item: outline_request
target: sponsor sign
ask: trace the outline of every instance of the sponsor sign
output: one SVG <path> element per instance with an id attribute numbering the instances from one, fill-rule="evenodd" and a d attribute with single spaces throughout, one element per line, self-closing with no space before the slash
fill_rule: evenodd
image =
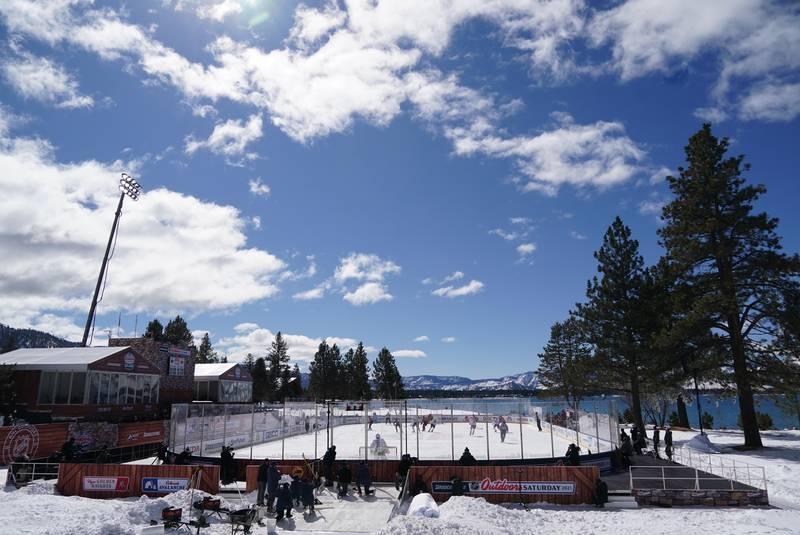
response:
<path id="1" fill-rule="evenodd" d="M 191 356 L 191 351 L 187 349 L 185 349 L 179 346 L 171 345 L 173 346 L 169 346 L 169 348 L 168 352 L 173 355 L 178 355 L 186 357 Z"/>
<path id="2" fill-rule="evenodd" d="M 128 370 L 134 370 L 135 368 L 135 362 L 136 360 L 134 355 L 132 352 L 128 352 L 124 357 L 124 368 Z"/>
<path id="3" fill-rule="evenodd" d="M 505 479 L 499 480 L 493 480 L 488 477 L 480 481 L 465 481 L 463 489 L 464 493 L 479 494 L 554 494 L 570 495 L 575 493 L 575 482 L 529 481 L 517 481 Z M 451 481 L 433 481 L 431 490 L 436 493 L 452 493 L 452 485 Z"/>
<path id="4" fill-rule="evenodd" d="M 83 491 L 127 491 L 129 487 L 129 477 L 125 476 L 85 476 L 83 479 Z"/>
<path id="5" fill-rule="evenodd" d="M 26 454 L 31 458 L 35 457 L 39 444 L 39 434 L 37 428 L 32 425 L 24 424 L 12 427 L 10 432 L 7 435 L 2 448 L 2 454 L 0 457 L 0 463 L 9 463 Z"/>
<path id="6" fill-rule="evenodd" d="M 237 365 L 234 369 L 234 374 L 236 379 L 240 379 L 241 377 L 241 371 L 239 367 Z"/>
<path id="7" fill-rule="evenodd" d="M 171 493 L 188 488 L 189 479 L 159 478 L 146 478 L 142 478 L 141 487 L 142 492 L 148 493 Z"/>

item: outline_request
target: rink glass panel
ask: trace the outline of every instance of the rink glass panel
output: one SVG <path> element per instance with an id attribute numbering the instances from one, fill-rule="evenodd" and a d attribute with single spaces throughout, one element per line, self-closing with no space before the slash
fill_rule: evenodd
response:
<path id="1" fill-rule="evenodd" d="M 613 400 L 583 403 L 577 410 L 564 402 L 553 401 L 543 402 L 527 398 L 459 398 L 325 402 L 291 401 L 285 403 L 173 404 L 170 431 L 170 448 L 179 452 L 187 448 L 195 455 L 218 456 L 223 445 L 234 446 L 238 459 L 283 459 L 320 458 L 332 443 L 337 446 L 337 459 L 371 458 L 370 448 L 378 433 L 398 457 L 404 453 L 423 459 L 458 460 L 466 447 L 477 460 L 563 457 L 569 443 L 579 444 L 582 454 L 612 451 L 618 440 L 616 407 Z M 503 441 L 499 426 L 502 417 L 508 429 Z M 470 423 L 474 419 L 475 431 L 470 434 Z M 430 432 L 431 421 L 435 424 L 434 432 Z M 536 426 L 537 414 L 542 430 Z"/>

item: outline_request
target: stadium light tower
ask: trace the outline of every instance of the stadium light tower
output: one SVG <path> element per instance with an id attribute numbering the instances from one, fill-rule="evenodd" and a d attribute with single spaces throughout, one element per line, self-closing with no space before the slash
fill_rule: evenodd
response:
<path id="1" fill-rule="evenodd" d="M 134 201 L 138 200 L 140 194 L 142 189 L 139 183 L 132 177 L 125 173 L 122 173 L 119 185 L 121 193 L 115 216 L 100 270 L 88 317 L 86 323 L 81 346 L 86 347 L 90 331 L 94 318 L 99 294 L 105 274 L 113 241 L 116 234 L 124 200 L 126 196 L 130 197 Z"/>

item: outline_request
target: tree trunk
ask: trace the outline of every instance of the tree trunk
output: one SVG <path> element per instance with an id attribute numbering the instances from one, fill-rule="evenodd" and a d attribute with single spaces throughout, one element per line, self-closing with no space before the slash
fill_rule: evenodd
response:
<path id="1" fill-rule="evenodd" d="M 729 317 L 729 325 L 737 328 L 731 328 L 731 350 L 733 354 L 734 376 L 736 382 L 742 425 L 745 441 L 745 447 L 752 448 L 759 448 L 763 446 L 761 439 L 757 421 L 754 399 L 747 366 L 744 344 L 738 326 L 737 317 L 732 324 Z"/>
<path id="2" fill-rule="evenodd" d="M 641 406 L 640 391 L 639 378 L 637 374 L 633 374 L 630 379 L 631 385 L 631 411 L 633 412 L 634 422 L 643 433 L 645 429 L 642 416 Z"/>
<path id="3" fill-rule="evenodd" d="M 677 400 L 678 427 L 690 428 L 686 406 L 682 395 L 678 395 Z"/>

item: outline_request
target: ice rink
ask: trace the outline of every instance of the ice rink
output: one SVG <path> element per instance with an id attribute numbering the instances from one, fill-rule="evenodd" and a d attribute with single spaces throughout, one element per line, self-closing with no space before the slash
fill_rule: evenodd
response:
<path id="1" fill-rule="evenodd" d="M 552 436 L 545 422 L 540 432 L 534 424 L 522 424 L 522 445 L 520 439 L 520 427 L 518 423 L 510 424 L 505 441 L 501 442 L 499 431 L 495 432 L 490 423 L 488 427 L 488 456 L 487 451 L 487 424 L 479 423 L 473 435 L 470 435 L 469 423 L 438 424 L 433 432 L 428 431 L 416 433 L 408 425 L 408 433 L 403 429 L 403 451 L 421 459 L 458 459 L 467 446 L 476 459 L 506 459 L 563 456 L 570 443 L 556 436 Z M 308 458 L 321 457 L 326 449 L 326 429 L 317 432 L 287 437 L 284 443 L 279 439 L 252 446 L 252 458 L 295 459 L 304 455 Z M 336 426 L 331 430 L 337 451 L 337 459 L 360 459 L 359 448 L 365 446 L 365 426 L 361 424 Z M 388 445 L 400 451 L 401 434 L 392 424 L 376 423 L 367 432 L 367 440 L 370 444 L 378 433 Z M 236 458 L 251 458 L 251 446 L 236 449 Z"/>

